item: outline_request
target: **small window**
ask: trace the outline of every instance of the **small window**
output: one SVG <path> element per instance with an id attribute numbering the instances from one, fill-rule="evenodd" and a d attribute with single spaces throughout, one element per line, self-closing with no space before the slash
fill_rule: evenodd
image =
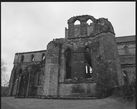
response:
<path id="1" fill-rule="evenodd" d="M 86 70 L 86 74 L 90 73 L 91 75 L 92 71 L 92 67 L 87 65 L 85 66 Z"/>
<path id="2" fill-rule="evenodd" d="M 45 54 L 43 52 L 42 56 L 42 60 L 45 60 L 46 58 Z"/>
<path id="3" fill-rule="evenodd" d="M 24 55 L 22 55 L 21 58 L 21 62 L 25 61 L 24 60 Z"/>
<path id="4" fill-rule="evenodd" d="M 92 76 L 93 70 L 92 72 L 92 67 L 88 65 L 85 66 L 86 72 L 85 71 L 86 78 L 91 78 Z"/>
<path id="5" fill-rule="evenodd" d="M 88 66 L 87 65 L 85 66 L 86 70 L 86 75 L 88 72 Z"/>
<path id="6" fill-rule="evenodd" d="M 35 62 L 34 55 L 31 55 L 31 59 L 32 63 L 34 60 Z"/>
<path id="7" fill-rule="evenodd" d="M 90 48 L 87 46 L 86 45 L 85 50 L 88 54 L 90 52 Z"/>
<path id="8" fill-rule="evenodd" d="M 80 21 L 78 20 L 77 19 L 74 23 L 74 25 L 80 25 Z"/>
<path id="9" fill-rule="evenodd" d="M 128 45 L 126 45 L 122 48 L 124 48 L 125 54 L 129 54 L 129 49 Z"/>
<path id="10" fill-rule="evenodd" d="M 87 19 L 87 24 L 89 25 L 94 22 L 90 19 L 88 21 Z"/>
<path id="11" fill-rule="evenodd" d="M 90 65 L 90 75 L 92 72 L 92 67 Z"/>

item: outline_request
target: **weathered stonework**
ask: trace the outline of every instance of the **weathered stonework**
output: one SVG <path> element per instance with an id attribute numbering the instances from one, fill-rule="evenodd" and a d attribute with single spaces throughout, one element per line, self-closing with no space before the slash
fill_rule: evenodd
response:
<path id="1" fill-rule="evenodd" d="M 68 28 L 69 29 L 65 28 L 65 38 L 55 39 L 47 44 L 47 50 L 33 52 L 19 53 L 15 55 L 14 63 L 14 67 L 11 74 L 9 95 L 16 96 L 23 96 L 27 97 L 32 96 L 43 96 L 60 97 L 64 97 L 68 96 L 71 97 L 76 96 L 80 96 L 84 97 L 91 96 L 95 97 L 100 95 L 99 89 L 103 87 L 104 89 L 109 90 L 115 87 L 122 86 L 124 84 L 122 71 L 121 69 L 121 65 L 123 70 L 123 66 L 128 69 L 124 64 L 120 63 L 124 61 L 122 61 L 119 55 L 121 52 L 119 48 L 118 48 L 121 43 L 116 40 L 114 30 L 111 23 L 107 19 L 103 18 L 96 19 L 92 16 L 86 15 L 81 16 L 74 16 L 68 20 Z M 73 25 L 76 20 L 80 20 L 80 25 Z M 92 22 L 89 26 L 87 23 L 88 18 L 92 20 Z M 126 55 L 128 52 L 130 57 L 131 56 L 126 47 Z M 134 77 L 134 73 L 132 77 L 128 76 L 131 78 Z M 131 81 L 133 79 L 128 79 Z M 134 63 L 131 64 L 135 65 Z M 134 58 L 134 56 L 131 57 Z"/>

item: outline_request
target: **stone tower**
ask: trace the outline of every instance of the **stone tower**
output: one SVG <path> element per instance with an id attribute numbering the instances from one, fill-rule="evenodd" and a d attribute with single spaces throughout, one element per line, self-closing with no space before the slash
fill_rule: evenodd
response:
<path id="1" fill-rule="evenodd" d="M 109 88 L 110 89 L 114 87 L 116 87 L 123 84 L 123 82 L 120 64 L 120 59 L 119 61 L 117 46 L 115 40 L 115 35 L 114 30 L 111 24 L 107 19 L 103 18 L 96 19 L 92 16 L 88 15 L 83 15 L 81 16 L 77 16 L 71 17 L 68 21 L 68 28 L 69 29 L 65 28 L 65 39 L 56 39 L 50 42 L 47 47 L 47 60 L 45 70 L 46 68 L 45 85 L 45 93 L 46 95 L 55 96 L 64 96 L 81 95 L 81 94 L 86 96 L 90 95 L 91 96 L 97 96 L 98 90 L 98 88 L 103 87 Z M 86 22 L 89 20 L 93 21 L 90 25 Z M 79 25 L 75 25 L 75 21 L 76 21 L 79 20 Z M 104 86 L 100 86 L 102 82 Z M 107 81 L 107 86 L 105 86 L 105 85 Z"/>

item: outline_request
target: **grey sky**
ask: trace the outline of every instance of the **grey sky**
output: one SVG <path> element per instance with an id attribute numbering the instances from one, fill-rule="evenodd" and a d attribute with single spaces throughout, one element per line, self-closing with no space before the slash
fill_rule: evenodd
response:
<path id="1" fill-rule="evenodd" d="M 86 14 L 91 15 L 97 18 L 103 17 L 108 19 L 112 24 L 114 28 L 116 35 L 116 37 L 120 36 L 135 35 L 135 2 L 2 2 L 1 5 L 1 20 L 2 24 L 1 27 L 2 35 L 1 33 L 2 39 L 2 59 L 6 62 L 8 78 L 9 79 L 13 65 L 14 56 L 16 52 L 23 52 L 41 50 L 46 49 L 48 42 L 55 38 L 65 37 L 65 27 L 67 27 L 67 20 L 71 17 L 73 16 Z"/>

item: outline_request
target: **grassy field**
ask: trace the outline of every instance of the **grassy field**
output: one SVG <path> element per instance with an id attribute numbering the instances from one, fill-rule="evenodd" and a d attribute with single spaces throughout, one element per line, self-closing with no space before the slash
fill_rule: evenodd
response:
<path id="1" fill-rule="evenodd" d="M 108 97 L 110 98 L 101 99 L 85 100 L 67 100 L 51 99 L 38 99 L 22 98 L 6 97 L 1 97 L 1 109 L 135 109 L 135 103 L 131 102 L 126 102 L 118 98 Z"/>

